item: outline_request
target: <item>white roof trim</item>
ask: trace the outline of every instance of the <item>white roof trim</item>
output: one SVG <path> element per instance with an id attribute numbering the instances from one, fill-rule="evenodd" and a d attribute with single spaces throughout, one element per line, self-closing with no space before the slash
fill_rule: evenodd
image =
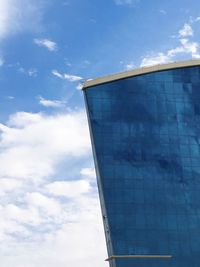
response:
<path id="1" fill-rule="evenodd" d="M 83 86 L 83 89 L 94 86 L 118 80 L 135 76 L 149 73 L 159 71 L 161 71 L 173 69 L 187 67 L 200 66 L 200 60 L 189 60 L 187 61 L 182 61 L 165 64 L 157 65 L 149 67 L 144 67 L 116 74 L 110 75 L 103 77 L 90 80 L 86 81 Z"/>

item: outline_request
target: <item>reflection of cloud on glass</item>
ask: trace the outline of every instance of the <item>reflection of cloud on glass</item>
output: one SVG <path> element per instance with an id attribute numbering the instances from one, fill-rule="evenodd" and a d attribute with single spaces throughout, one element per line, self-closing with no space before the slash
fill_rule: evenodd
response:
<path id="1" fill-rule="evenodd" d="M 200 169 L 200 95 L 199 87 L 200 81 L 200 66 L 160 71 L 112 81 L 100 83 L 89 88 L 84 88 L 91 127 L 92 139 L 95 151 L 100 192 L 102 202 L 105 225 L 109 221 L 109 230 L 106 234 L 108 240 L 112 239 L 112 245 L 108 242 L 108 249 L 112 250 L 114 255 L 125 255 L 127 247 L 131 254 L 151 254 L 158 248 L 168 253 L 168 248 L 163 248 L 159 245 L 168 242 L 169 246 L 174 246 L 174 235 L 180 234 L 181 238 L 185 236 L 185 231 L 178 232 L 183 223 L 186 230 L 190 225 L 189 221 L 193 219 L 193 213 L 199 200 L 199 194 L 194 192 L 200 189 L 199 181 Z M 180 251 L 182 260 L 187 249 Z M 187 238 L 187 243 L 193 236 L 192 231 Z M 186 220 L 182 220 L 182 214 L 186 214 Z M 155 238 L 159 231 L 159 239 Z M 175 249 L 179 251 L 179 244 Z M 193 254 L 189 255 L 193 260 Z"/>

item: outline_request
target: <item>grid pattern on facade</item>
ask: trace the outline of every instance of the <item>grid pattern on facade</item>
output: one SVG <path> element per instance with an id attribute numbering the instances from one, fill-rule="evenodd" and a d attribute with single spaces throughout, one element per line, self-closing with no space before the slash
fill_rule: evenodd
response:
<path id="1" fill-rule="evenodd" d="M 111 262 L 111 266 L 122 267 L 153 267 L 158 266 L 169 267 L 200 267 L 200 261 L 200 67 L 190 67 L 147 74 L 100 85 L 84 90 L 88 112 L 99 177 L 98 178 L 101 202 L 105 211 L 104 220 L 109 229 L 105 233 L 111 240 L 112 245 L 109 253 L 116 255 L 172 255 L 171 260 L 155 259 L 117 259 Z"/>

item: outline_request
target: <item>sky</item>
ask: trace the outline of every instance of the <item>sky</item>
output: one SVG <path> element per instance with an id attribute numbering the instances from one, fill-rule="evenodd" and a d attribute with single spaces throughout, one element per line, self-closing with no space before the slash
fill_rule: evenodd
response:
<path id="1" fill-rule="evenodd" d="M 152 65 L 182 60 L 200 58 L 200 6 L 198 0 L 151 1 L 141 0 L 0 0 L 0 170 L 0 267 L 7 267 L 105 267 L 109 265 L 104 260 L 107 255 L 90 140 L 81 85 L 85 80 L 109 74 Z"/>

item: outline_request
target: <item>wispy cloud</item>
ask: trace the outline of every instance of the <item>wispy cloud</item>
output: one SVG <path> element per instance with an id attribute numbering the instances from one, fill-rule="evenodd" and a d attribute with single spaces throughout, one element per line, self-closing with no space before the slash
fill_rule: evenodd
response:
<path id="1" fill-rule="evenodd" d="M 0 3 L 0 37 L 3 38 L 7 37 L 9 35 L 27 31 L 32 32 L 38 32 L 39 29 L 41 29 L 42 22 L 42 12 L 44 5 L 44 1 L 38 0 L 37 3 L 33 0 L 1 0 Z"/>
<path id="2" fill-rule="evenodd" d="M 64 74 L 59 73 L 57 70 L 52 70 L 52 74 L 57 77 L 63 79 L 64 79 Z"/>
<path id="3" fill-rule="evenodd" d="M 37 75 L 37 69 L 35 68 L 26 69 L 22 67 L 19 67 L 18 71 L 21 73 L 22 73 L 30 77 L 36 77 Z"/>
<path id="4" fill-rule="evenodd" d="M 179 41 L 179 45 L 174 48 L 170 49 L 165 52 L 151 53 L 143 58 L 140 66 L 142 67 L 166 63 L 175 60 L 178 55 L 186 55 L 190 56 L 194 59 L 199 59 L 200 57 L 199 45 L 197 42 L 193 41 L 190 40 L 189 37 L 193 36 L 193 31 L 192 26 L 186 23 L 185 23 L 183 27 L 179 30 L 179 35 L 178 39 Z"/>
<path id="5" fill-rule="evenodd" d="M 69 6 L 70 4 L 70 2 L 69 1 L 65 1 L 61 4 L 64 6 Z"/>
<path id="6" fill-rule="evenodd" d="M 65 106 L 65 102 L 60 100 L 52 100 L 46 99 L 42 97 L 37 98 L 39 99 L 39 104 L 43 105 L 45 107 L 60 108 Z"/>
<path id="7" fill-rule="evenodd" d="M 183 29 L 182 27 L 179 31 L 179 35 L 180 37 L 184 37 L 184 38 L 189 36 L 193 36 L 193 30 L 191 26 L 192 25 L 190 25 L 187 23 L 185 23 L 183 27 Z"/>
<path id="8" fill-rule="evenodd" d="M 57 51 L 58 49 L 56 42 L 53 41 L 49 39 L 39 39 L 35 38 L 34 41 L 35 44 L 39 46 L 47 48 L 50 52 Z"/>
<path id="9" fill-rule="evenodd" d="M 166 10 L 162 9 L 158 11 L 160 12 L 160 13 L 164 15 L 165 15 L 167 14 Z"/>
<path id="10" fill-rule="evenodd" d="M 131 70 L 135 68 L 135 64 L 133 62 L 129 62 L 129 63 L 125 65 L 125 69 L 127 70 Z"/>
<path id="11" fill-rule="evenodd" d="M 64 74 L 64 79 L 69 80 L 67 81 L 73 82 L 82 80 L 82 77 L 74 75 L 68 74 Z"/>
<path id="12" fill-rule="evenodd" d="M 67 67 L 71 67 L 72 65 L 70 61 L 66 58 L 65 59 L 64 58 L 65 64 Z"/>
<path id="13" fill-rule="evenodd" d="M 130 5 L 138 3 L 140 0 L 114 0 L 115 4 L 120 5 Z"/>
<path id="14" fill-rule="evenodd" d="M 66 73 L 62 74 L 56 70 L 53 70 L 52 73 L 53 75 L 58 77 L 59 78 L 72 82 L 74 82 L 82 80 L 83 78 L 79 76 L 68 74 Z"/>
<path id="15" fill-rule="evenodd" d="M 6 96 L 7 99 L 12 100 L 16 98 L 13 96 Z"/>
<path id="16" fill-rule="evenodd" d="M 83 84 L 81 83 L 79 83 L 76 87 L 77 90 L 82 90 L 83 88 Z"/>
<path id="17" fill-rule="evenodd" d="M 3 57 L 0 57 L 0 67 L 4 65 L 4 61 Z"/>

